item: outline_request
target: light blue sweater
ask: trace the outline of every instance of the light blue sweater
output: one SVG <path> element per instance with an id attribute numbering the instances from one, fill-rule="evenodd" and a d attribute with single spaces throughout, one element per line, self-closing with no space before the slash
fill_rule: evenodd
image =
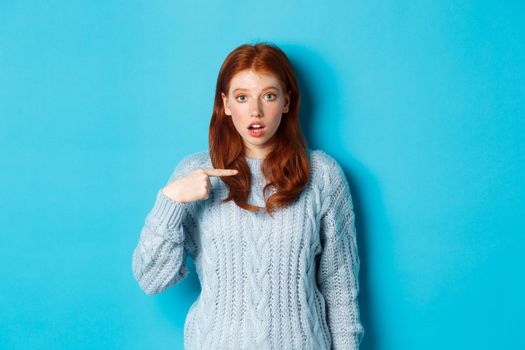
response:
<path id="1" fill-rule="evenodd" d="M 212 184 L 208 199 L 186 203 L 174 202 L 159 189 L 153 208 L 147 216 L 132 258 L 132 271 L 141 288 L 148 294 L 157 294 L 185 278 L 188 273 L 185 260 L 188 253 L 194 261 L 201 285 L 201 293 L 189 309 L 184 326 L 184 347 L 189 350 L 198 349 L 214 350 L 227 349 L 357 349 L 365 332 L 360 321 L 358 301 L 359 285 L 358 281 L 359 265 L 353 206 L 348 184 L 340 165 L 324 151 L 308 149 L 311 165 L 311 177 L 305 190 L 294 204 L 274 212 L 274 218 L 263 212 L 255 213 L 240 208 L 232 201 L 220 204 L 220 200 L 227 196 L 228 189 L 219 177 L 209 177 Z M 260 168 L 263 160 L 246 157 L 252 176 L 251 192 L 248 203 L 264 207 L 262 192 L 265 181 Z M 204 151 L 188 155 L 178 164 L 168 183 L 199 167 L 212 167 L 208 151 Z"/>

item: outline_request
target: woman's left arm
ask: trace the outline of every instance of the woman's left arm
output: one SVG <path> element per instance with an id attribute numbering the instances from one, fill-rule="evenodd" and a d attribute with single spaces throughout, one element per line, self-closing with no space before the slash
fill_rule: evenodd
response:
<path id="1" fill-rule="evenodd" d="M 332 336 L 332 349 L 358 349 L 364 334 L 364 329 L 360 321 L 360 314 L 358 302 L 359 284 L 358 278 L 360 266 L 356 239 L 355 220 L 353 205 L 348 183 L 340 166 L 333 158 L 329 157 L 329 164 L 325 178 L 321 212 L 320 235 L 322 250 L 319 257 L 316 275 L 318 287 L 325 300 L 327 323 Z"/>

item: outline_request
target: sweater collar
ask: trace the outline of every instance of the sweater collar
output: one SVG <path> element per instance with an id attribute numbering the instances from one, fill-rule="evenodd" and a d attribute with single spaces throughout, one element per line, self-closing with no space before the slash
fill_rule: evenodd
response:
<path id="1" fill-rule="evenodd" d="M 252 176 L 258 177 L 262 177 L 262 172 L 261 167 L 264 160 L 264 159 L 251 158 L 251 157 L 244 156 L 245 159 L 251 172 Z"/>

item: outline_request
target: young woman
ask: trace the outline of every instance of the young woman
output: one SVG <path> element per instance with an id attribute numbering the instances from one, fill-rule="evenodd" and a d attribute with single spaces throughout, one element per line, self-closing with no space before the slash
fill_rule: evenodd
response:
<path id="1" fill-rule="evenodd" d="M 202 291 L 190 308 L 184 326 L 184 349 L 357 349 L 364 334 L 357 300 L 359 288 L 358 277 L 360 263 L 357 249 L 353 207 L 348 183 L 339 164 L 325 152 L 308 148 L 299 126 L 300 94 L 292 67 L 284 52 L 272 44 L 240 45 L 228 55 L 219 72 L 209 132 L 209 150 L 191 154 L 180 161 L 167 183 L 158 193 L 153 208 L 148 214 L 132 259 L 132 271 L 141 288 L 148 294 L 158 294 L 187 276 L 186 254 L 194 260 Z"/>

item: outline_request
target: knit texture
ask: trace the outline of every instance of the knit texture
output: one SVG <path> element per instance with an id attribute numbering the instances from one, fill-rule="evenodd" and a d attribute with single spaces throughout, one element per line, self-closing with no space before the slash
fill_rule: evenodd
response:
<path id="1" fill-rule="evenodd" d="M 147 216 L 132 258 L 132 274 L 146 294 L 157 294 L 187 277 L 186 259 L 188 255 L 193 259 L 201 286 L 201 293 L 189 309 L 184 326 L 184 349 L 313 349 L 358 349 L 364 334 L 358 303 L 359 282 L 358 277 L 360 264 L 357 247 L 353 205 L 348 183 L 340 166 L 335 159 L 323 151 L 307 149 L 312 169 L 307 187 L 293 204 L 276 210 L 273 218 L 265 212 L 251 212 L 238 207 L 234 202 L 220 203 L 228 194 L 228 188 L 219 177 L 209 177 L 212 184 L 208 199 L 186 203 L 175 202 L 159 190 L 153 207 Z M 249 203 L 264 207 L 263 188 L 266 182 L 261 170 L 263 160 L 246 157 L 252 176 Z M 212 168 L 208 151 L 201 151 L 190 155 L 180 161 L 169 179 L 169 183 L 200 167 Z"/>

